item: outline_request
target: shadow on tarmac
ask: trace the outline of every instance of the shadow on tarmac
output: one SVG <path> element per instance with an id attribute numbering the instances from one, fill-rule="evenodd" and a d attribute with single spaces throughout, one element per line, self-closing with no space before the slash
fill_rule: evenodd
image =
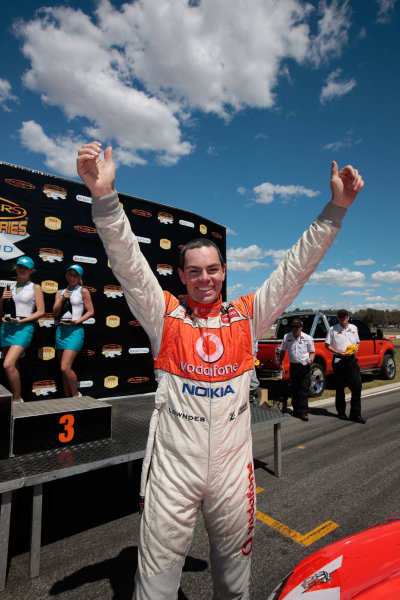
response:
<path id="1" fill-rule="evenodd" d="M 315 407 L 315 408 L 309 405 L 308 412 L 313 415 L 319 415 L 324 416 L 333 417 L 337 418 L 337 414 L 329 411 L 325 408 L 321 407 Z"/>
<path id="2" fill-rule="evenodd" d="M 86 584 L 102 580 L 108 580 L 113 590 L 113 600 L 131 600 L 134 590 L 134 578 L 137 566 L 137 546 L 131 546 L 126 548 L 115 557 L 83 568 L 77 571 L 73 574 L 55 583 L 49 590 L 49 595 L 54 596 L 82 587 Z M 205 571 L 208 567 L 208 563 L 203 560 L 188 556 L 183 567 L 183 571 L 196 572 Z M 188 600 L 187 597 L 180 588 L 178 592 L 178 600 Z"/>
<path id="3" fill-rule="evenodd" d="M 85 584 L 102 580 L 108 580 L 113 590 L 113 600 L 131 600 L 134 589 L 134 577 L 137 565 L 137 546 L 132 546 L 124 549 L 116 557 L 82 568 L 71 575 L 55 583 L 49 590 L 49 594 L 56 596 L 59 594 L 79 588 L 84 586 Z"/>

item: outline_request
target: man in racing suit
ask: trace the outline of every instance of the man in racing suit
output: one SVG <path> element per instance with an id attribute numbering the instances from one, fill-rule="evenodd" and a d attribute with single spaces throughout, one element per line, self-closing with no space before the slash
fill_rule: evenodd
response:
<path id="1" fill-rule="evenodd" d="M 144 462 L 145 503 L 141 523 L 137 573 L 134 599 L 139 600 L 174 600 L 177 595 L 182 568 L 191 543 L 198 509 L 202 509 L 210 543 L 210 558 L 215 600 L 247 600 L 255 520 L 255 489 L 249 404 L 249 389 L 253 366 L 253 345 L 298 294 L 334 240 L 345 212 L 363 186 L 363 180 L 355 169 L 347 167 L 338 173 L 337 163 L 332 163 L 331 186 L 333 199 L 290 251 L 267 281 L 254 293 L 223 304 L 220 294 L 225 275 L 225 267 L 215 246 L 207 240 L 190 243 L 183 251 L 179 274 L 189 293 L 183 302 L 162 289 L 142 253 L 114 189 L 115 169 L 110 146 L 104 153 L 104 161 L 100 159 L 101 146 L 97 141 L 81 146 L 78 153 L 78 172 L 93 195 L 93 219 L 108 255 L 113 272 L 120 282 L 130 309 L 150 337 L 158 383 L 154 411 L 150 426 L 147 457 Z M 151 452 L 151 464 L 148 479 L 147 468 Z"/>

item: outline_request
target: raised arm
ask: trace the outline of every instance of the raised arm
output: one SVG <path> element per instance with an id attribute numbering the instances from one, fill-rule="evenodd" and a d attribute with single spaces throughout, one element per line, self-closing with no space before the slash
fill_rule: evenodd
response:
<path id="1" fill-rule="evenodd" d="M 96 141 L 82 146 L 78 151 L 77 168 L 80 176 L 91 192 L 93 197 L 92 206 L 92 216 L 110 262 L 114 274 L 122 286 L 126 300 L 133 314 L 139 321 L 149 336 L 154 355 L 157 356 L 162 330 L 165 305 L 163 292 L 155 276 L 141 251 L 136 237 L 133 233 L 129 222 L 119 203 L 118 196 L 114 190 L 115 170 L 111 146 L 105 149 L 103 162 L 100 155 L 102 145 Z"/>
<path id="2" fill-rule="evenodd" d="M 255 294 L 253 320 L 254 339 L 258 339 L 291 303 L 295 299 L 326 253 L 341 228 L 341 223 L 347 209 L 354 201 L 358 193 L 364 186 L 363 178 L 353 166 L 347 166 L 339 172 L 337 164 L 333 161 L 331 165 L 331 173 L 330 184 L 332 195 L 331 201 L 326 205 L 322 212 L 287 254 L 276 269 Z"/>

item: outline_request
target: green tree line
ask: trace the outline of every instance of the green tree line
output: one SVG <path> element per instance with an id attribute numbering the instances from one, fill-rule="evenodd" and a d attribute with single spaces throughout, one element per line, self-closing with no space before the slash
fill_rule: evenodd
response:
<path id="1" fill-rule="evenodd" d="M 350 315 L 359 318 L 369 326 L 374 327 L 380 326 L 384 328 L 390 326 L 400 326 L 400 310 L 380 310 L 372 308 L 366 308 L 354 312 L 348 311 Z M 319 312 L 327 314 L 336 314 L 341 307 L 337 308 L 325 309 L 319 309 Z M 295 311 L 289 311 L 292 312 L 298 312 L 309 311 L 314 312 L 312 308 L 302 309 L 296 308 Z"/>

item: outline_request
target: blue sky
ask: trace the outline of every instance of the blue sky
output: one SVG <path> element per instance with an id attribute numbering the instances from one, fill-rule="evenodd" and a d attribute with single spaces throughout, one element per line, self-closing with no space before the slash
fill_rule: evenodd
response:
<path id="1" fill-rule="evenodd" d="M 118 167 L 116 187 L 122 192 L 193 211 L 227 226 L 228 298 L 255 291 L 330 198 L 329 180 L 331 160 L 356 166 L 364 177 L 366 186 L 348 212 L 338 239 L 292 306 L 303 308 L 346 307 L 351 310 L 368 307 L 400 309 L 399 194 L 398 188 L 400 79 L 399 4 L 396 0 L 334 0 L 303 2 L 296 0 L 170 0 L 41 2 L 37 0 L 22 0 L 2 5 L 0 82 L 1 160 L 75 179 L 75 157 L 78 146 L 93 139 L 112 144 Z"/>

